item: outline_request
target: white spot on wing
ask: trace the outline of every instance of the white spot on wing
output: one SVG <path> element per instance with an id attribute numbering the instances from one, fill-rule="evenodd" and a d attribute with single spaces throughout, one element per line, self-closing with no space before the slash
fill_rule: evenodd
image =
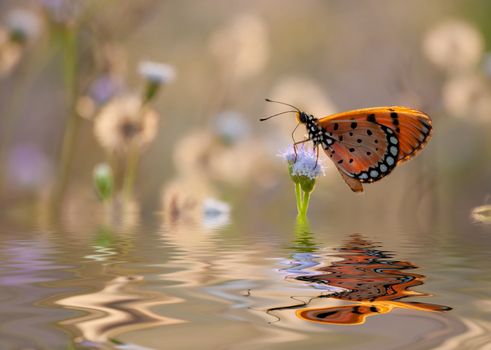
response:
<path id="1" fill-rule="evenodd" d="M 397 147 L 393 146 L 391 146 L 390 149 L 390 153 L 394 156 L 396 156 L 398 152 L 398 151 Z"/>

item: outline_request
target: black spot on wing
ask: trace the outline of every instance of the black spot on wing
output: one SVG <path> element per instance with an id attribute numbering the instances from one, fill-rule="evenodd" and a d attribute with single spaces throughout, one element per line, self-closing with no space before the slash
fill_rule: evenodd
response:
<path id="1" fill-rule="evenodd" d="M 399 119 L 398 119 L 399 117 L 397 113 L 395 112 L 391 112 L 390 115 L 391 116 L 393 125 L 396 127 L 399 125 Z"/>

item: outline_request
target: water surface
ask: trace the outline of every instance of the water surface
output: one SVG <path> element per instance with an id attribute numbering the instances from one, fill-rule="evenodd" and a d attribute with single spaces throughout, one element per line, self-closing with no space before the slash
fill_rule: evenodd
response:
<path id="1" fill-rule="evenodd" d="M 465 231 L 395 227 L 373 228 L 363 232 L 347 232 L 338 227 L 313 220 L 311 229 L 295 226 L 295 222 L 267 223 L 268 230 L 253 230 L 235 223 L 233 218 L 230 224 L 218 227 L 188 222 L 175 222 L 167 226 L 150 219 L 148 224 L 118 229 L 96 225 L 74 232 L 60 226 L 51 229 L 3 227 L 0 238 L 2 326 L 0 332 L 3 349 L 267 349 L 327 348 L 334 346 L 339 349 L 485 349 L 491 342 L 490 309 L 489 228 L 470 224 Z"/>

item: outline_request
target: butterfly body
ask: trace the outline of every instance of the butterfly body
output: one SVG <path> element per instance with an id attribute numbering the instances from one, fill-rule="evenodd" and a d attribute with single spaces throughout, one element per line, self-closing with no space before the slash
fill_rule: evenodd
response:
<path id="1" fill-rule="evenodd" d="M 423 148 L 430 138 L 432 129 L 431 120 L 425 113 L 410 108 L 393 106 L 395 107 L 378 107 L 355 110 L 332 115 L 320 119 L 301 111 L 296 112 L 297 121 L 306 126 L 308 137 L 307 141 L 311 140 L 316 148 L 321 147 L 334 163 L 345 181 L 354 192 L 363 192 L 362 184 L 378 181 L 392 172 L 397 165 L 411 158 Z"/>

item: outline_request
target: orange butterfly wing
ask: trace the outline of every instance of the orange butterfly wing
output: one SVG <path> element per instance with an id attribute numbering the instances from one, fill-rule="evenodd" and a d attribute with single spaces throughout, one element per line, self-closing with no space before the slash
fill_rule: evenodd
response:
<path id="1" fill-rule="evenodd" d="M 432 125 L 431 120 L 425 113 L 405 107 L 377 107 L 350 111 L 332 115 L 319 119 L 318 124 L 336 141 L 325 150 L 328 156 L 332 159 L 346 182 L 354 192 L 359 192 L 363 191 L 362 183 L 368 183 L 377 181 L 389 174 L 397 165 L 413 157 L 424 147 L 431 137 Z"/>

